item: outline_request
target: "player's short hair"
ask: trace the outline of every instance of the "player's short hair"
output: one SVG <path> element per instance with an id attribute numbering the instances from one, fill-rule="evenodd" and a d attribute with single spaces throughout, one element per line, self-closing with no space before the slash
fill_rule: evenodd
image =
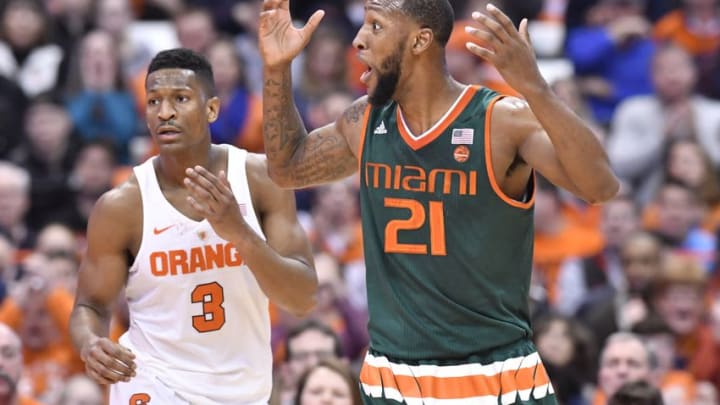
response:
<path id="1" fill-rule="evenodd" d="M 202 84 L 207 95 L 211 97 L 216 95 L 212 66 L 206 58 L 200 54 L 189 49 L 183 48 L 174 48 L 159 52 L 150 62 L 147 73 L 148 77 L 152 72 L 163 69 L 184 69 L 193 71 Z"/>
<path id="2" fill-rule="evenodd" d="M 290 346 L 290 342 L 295 338 L 307 331 L 314 330 L 332 338 L 333 340 L 333 351 L 336 357 L 340 358 L 343 357 L 343 351 L 342 344 L 338 335 L 327 325 L 311 318 L 303 321 L 298 324 L 289 331 L 286 338 L 286 360 L 292 359 L 292 355 Z"/>
<path id="3" fill-rule="evenodd" d="M 443 47 L 447 44 L 453 29 L 455 17 L 453 8 L 448 0 L 404 0 L 401 7 L 401 11 L 406 15 L 413 19 L 422 27 L 431 29 L 437 42 Z"/>

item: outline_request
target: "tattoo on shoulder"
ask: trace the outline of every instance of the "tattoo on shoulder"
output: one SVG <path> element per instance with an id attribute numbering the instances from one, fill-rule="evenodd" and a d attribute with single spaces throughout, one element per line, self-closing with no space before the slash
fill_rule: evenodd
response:
<path id="1" fill-rule="evenodd" d="M 359 122 L 362 118 L 368 104 L 366 101 L 365 101 L 354 104 L 350 107 L 344 112 L 343 116 L 346 122 L 350 124 Z"/>

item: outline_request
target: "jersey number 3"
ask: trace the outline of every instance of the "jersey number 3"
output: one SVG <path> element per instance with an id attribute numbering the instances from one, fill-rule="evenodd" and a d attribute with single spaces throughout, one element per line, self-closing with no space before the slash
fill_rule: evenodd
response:
<path id="1" fill-rule="evenodd" d="M 225 310 L 222 305 L 224 302 L 224 294 L 223 287 L 217 282 L 197 285 L 191 294 L 191 303 L 202 303 L 203 315 L 192 316 L 192 325 L 200 333 L 210 332 L 219 330 L 225 324 Z"/>
<path id="2" fill-rule="evenodd" d="M 398 243 L 398 231 L 415 230 L 419 229 L 425 225 L 427 219 L 429 218 L 430 242 L 429 240 L 430 254 L 434 256 L 446 256 L 445 224 L 444 221 L 443 202 L 439 201 L 430 201 L 428 209 L 429 215 L 426 214 L 426 208 L 421 202 L 411 199 L 385 198 L 384 203 L 385 207 L 394 208 L 402 208 L 410 211 L 410 217 L 406 219 L 397 219 L 389 221 L 385 228 L 385 246 L 384 248 L 386 253 L 394 253 L 428 255 L 428 244 L 420 244 Z"/>

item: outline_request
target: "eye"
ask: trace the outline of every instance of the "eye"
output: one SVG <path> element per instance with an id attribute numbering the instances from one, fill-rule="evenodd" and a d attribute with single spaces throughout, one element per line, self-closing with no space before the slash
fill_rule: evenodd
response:
<path id="1" fill-rule="evenodd" d="M 381 29 L 382 28 L 380 24 L 376 22 L 372 22 L 371 25 L 373 31 L 377 31 Z"/>
<path id="2" fill-rule="evenodd" d="M 180 95 L 178 96 L 177 97 L 177 101 L 181 103 L 187 102 L 189 99 L 190 98 L 184 95 Z"/>
<path id="3" fill-rule="evenodd" d="M 151 106 L 159 104 L 159 100 L 155 99 L 149 99 L 147 102 L 147 104 Z"/>

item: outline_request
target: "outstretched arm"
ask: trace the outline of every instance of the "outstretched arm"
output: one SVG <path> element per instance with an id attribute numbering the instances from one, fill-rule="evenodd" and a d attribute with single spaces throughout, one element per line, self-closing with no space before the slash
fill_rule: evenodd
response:
<path id="1" fill-rule="evenodd" d="M 127 252 L 132 221 L 131 212 L 136 209 L 139 202 L 139 194 L 136 200 L 127 191 L 128 185 L 106 193 L 97 203 L 90 217 L 87 231 L 88 247 L 80 267 L 75 304 L 70 321 L 70 329 L 73 342 L 85 364 L 87 374 L 96 382 L 102 384 L 111 384 L 118 381 L 127 381 L 135 375 L 134 355 L 127 349 L 108 339 L 109 327 L 113 305 L 125 284 L 127 273 Z"/>
<path id="2" fill-rule="evenodd" d="M 268 159 L 268 168 L 271 179 L 284 188 L 300 188 L 341 179 L 353 173 L 357 169 L 356 150 L 361 124 L 345 128 L 341 121 L 316 130 L 308 134 L 293 100 L 290 64 L 306 45 L 323 16 L 322 11 L 316 12 L 302 29 L 292 27 L 288 0 L 265 0 L 260 18 L 259 37 L 260 52 L 263 59 L 263 132 L 265 149 Z M 365 107 L 364 100 L 359 100 L 345 114 L 345 120 L 351 123 L 361 121 Z"/>
<path id="3" fill-rule="evenodd" d="M 472 17 L 483 25 L 482 29 L 467 28 L 469 32 L 489 45 L 486 49 L 472 43 L 467 45 L 470 51 L 487 60 L 495 66 L 509 85 L 522 94 L 527 101 L 512 98 L 501 100 L 492 113 L 492 131 L 512 136 L 519 156 L 555 184 L 568 189 L 587 201 L 594 203 L 605 201 L 615 196 L 619 188 L 619 182 L 611 170 L 606 153 L 592 130 L 554 94 L 539 72 L 530 41 L 527 28 L 527 20 L 522 20 L 519 32 L 507 16 L 494 6 L 488 5 L 489 15 L 475 12 Z"/>
<path id="4" fill-rule="evenodd" d="M 268 178 L 265 158 L 258 155 L 249 155 L 246 164 L 251 195 L 266 240 L 262 239 L 245 221 L 224 172 L 216 176 L 200 166 L 187 170 L 186 185 L 191 193 L 190 202 L 212 226 L 219 236 L 233 243 L 245 263 L 251 270 L 261 289 L 270 300 L 296 316 L 305 316 L 314 306 L 318 282 L 313 265 L 309 242 L 297 219 L 294 195 L 291 190 L 282 190 Z"/>

